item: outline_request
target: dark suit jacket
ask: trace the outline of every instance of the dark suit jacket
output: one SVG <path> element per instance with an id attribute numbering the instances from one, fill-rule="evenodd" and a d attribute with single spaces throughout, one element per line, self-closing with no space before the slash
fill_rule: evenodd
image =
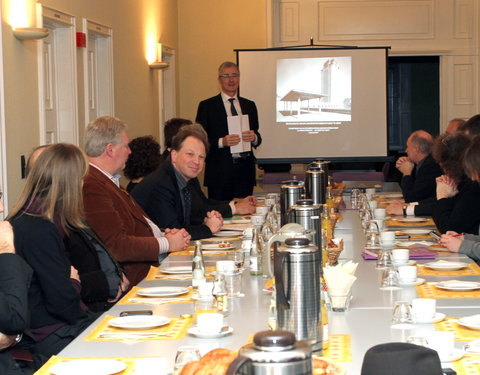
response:
<path id="1" fill-rule="evenodd" d="M 233 161 L 229 147 L 218 148 L 218 140 L 228 134 L 227 114 L 222 99 L 221 94 L 200 102 L 197 112 L 196 121 L 204 127 L 208 135 L 210 146 L 210 150 L 207 156 L 205 174 L 205 186 L 211 186 L 222 187 L 233 181 L 233 174 L 236 173 L 242 175 L 244 183 L 253 186 L 256 184 L 255 167 L 255 159 L 252 152 L 248 157 L 246 162 L 234 166 Z M 239 96 L 238 100 L 243 114 L 248 114 L 250 129 L 256 133 L 258 142 L 255 148 L 261 144 L 261 137 L 259 132 L 258 115 L 256 107 L 254 102 Z"/>
<path id="2" fill-rule="evenodd" d="M 147 274 L 151 265 L 158 265 L 159 247 L 158 241 L 153 235 L 151 228 L 145 219 L 147 215 L 133 200 L 125 190 L 119 188 L 100 171 L 94 167 L 90 167 L 89 172 L 84 180 L 83 190 L 86 219 L 89 224 L 95 231 L 108 248 L 110 252 L 123 268 L 131 284 L 135 285 L 143 279 Z"/>
<path id="3" fill-rule="evenodd" d="M 206 197 L 202 190 L 199 182 L 197 178 L 196 178 L 189 181 L 188 186 L 190 190 L 192 197 L 192 206 L 191 213 L 190 217 L 191 223 L 201 223 L 206 215 L 206 213 L 212 210 L 215 210 L 221 213 L 224 218 L 232 217 L 232 211 L 228 201 L 223 201 L 212 199 Z"/>
<path id="4" fill-rule="evenodd" d="M 83 319 L 89 318 L 80 305 L 80 294 L 73 286 L 70 280 L 70 263 L 62 240 L 59 232 L 53 223 L 38 216 L 25 213 L 19 213 L 11 221 L 15 235 L 14 239 L 16 251 L 28 264 L 34 271 L 28 295 L 29 310 L 31 314 L 30 329 L 36 329 L 55 324 L 67 324 L 72 325 Z"/>
<path id="5" fill-rule="evenodd" d="M 28 299 L 28 290 L 32 274 L 32 270 L 21 257 L 15 254 L 0 254 L 0 332 L 11 335 L 15 335 L 24 332 L 29 326 Z M 13 359 L 8 350 L 0 352 L 0 374 L 22 374 L 22 373 Z"/>
<path id="6" fill-rule="evenodd" d="M 416 168 L 415 172 L 407 176 L 403 176 L 400 183 L 405 202 L 418 202 L 430 198 L 436 197 L 436 177 L 437 177 L 443 174 L 441 169 L 430 154 L 424 160 L 420 168 Z"/>
<path id="7" fill-rule="evenodd" d="M 190 234 L 193 240 L 211 237 L 212 233 L 208 227 L 202 223 L 204 219 L 198 223 L 193 223 L 186 225 L 181 195 L 177 182 L 173 166 L 169 158 L 152 173 L 143 179 L 132 191 L 132 195 L 135 199 L 145 210 L 156 224 L 161 228 L 185 228 Z"/>
<path id="8" fill-rule="evenodd" d="M 480 223 L 480 188 L 479 184 L 467 179 L 457 187 L 459 191 L 454 197 L 441 199 L 433 206 L 432 215 L 439 231 L 443 233 L 450 230 L 462 233 L 478 234 Z"/>
<path id="9" fill-rule="evenodd" d="M 111 298 L 109 284 L 106 275 L 102 269 L 97 250 L 95 246 L 101 247 L 106 255 L 110 258 L 112 267 L 113 267 L 120 282 L 122 275 L 122 271 L 119 265 L 110 254 L 107 248 L 92 229 L 88 228 L 73 230 L 65 237 L 64 241 L 67 253 L 72 264 L 78 271 L 82 286 L 81 295 L 83 300 L 92 311 L 105 311 L 113 305 L 106 301 Z M 88 236 L 94 238 L 95 244 L 90 240 Z"/>

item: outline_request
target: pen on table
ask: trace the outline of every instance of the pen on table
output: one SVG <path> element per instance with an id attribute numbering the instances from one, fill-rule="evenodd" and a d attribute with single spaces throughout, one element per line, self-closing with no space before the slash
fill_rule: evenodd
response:
<path id="1" fill-rule="evenodd" d="M 458 234 L 451 236 L 453 237 L 457 237 L 462 236 L 465 234 L 463 233 L 459 233 Z"/>

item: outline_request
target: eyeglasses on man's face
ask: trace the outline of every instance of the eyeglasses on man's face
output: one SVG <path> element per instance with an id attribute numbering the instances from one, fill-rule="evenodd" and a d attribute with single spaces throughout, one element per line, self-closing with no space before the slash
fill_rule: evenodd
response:
<path id="1" fill-rule="evenodd" d="M 225 78 L 223 79 L 234 78 L 239 78 L 240 74 L 236 73 L 231 73 L 233 74 L 223 74 L 219 75 L 219 78 Z"/>

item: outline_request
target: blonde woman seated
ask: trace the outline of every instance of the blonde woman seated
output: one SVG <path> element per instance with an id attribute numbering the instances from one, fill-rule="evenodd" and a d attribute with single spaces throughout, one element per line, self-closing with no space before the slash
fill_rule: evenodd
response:
<path id="1" fill-rule="evenodd" d="M 89 312 L 86 306 L 81 303 L 80 285 L 78 273 L 71 265 L 62 238 L 71 231 L 85 226 L 83 219 L 82 180 L 87 171 L 88 165 L 82 151 L 74 145 L 66 144 L 54 144 L 45 149 L 34 164 L 27 178 L 25 187 L 16 205 L 9 216 L 15 235 L 15 249 L 34 271 L 28 295 L 29 310 L 31 318 L 29 332 L 35 342 L 33 349 L 37 366 L 60 351 L 89 325 L 96 316 Z"/>

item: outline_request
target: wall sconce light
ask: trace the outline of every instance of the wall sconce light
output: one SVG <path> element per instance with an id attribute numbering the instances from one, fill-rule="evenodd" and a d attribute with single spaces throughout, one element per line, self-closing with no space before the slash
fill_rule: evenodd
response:
<path id="1" fill-rule="evenodd" d="M 45 28 L 27 27 L 14 27 L 12 28 L 14 36 L 18 39 L 23 41 L 26 40 L 37 40 L 45 38 L 49 35 L 49 30 Z"/>
<path id="2" fill-rule="evenodd" d="M 149 63 L 149 67 L 152 69 L 165 69 L 169 67 L 169 63 L 167 62 L 163 62 L 162 59 L 162 45 L 161 43 L 157 43 L 157 51 L 156 55 L 157 55 L 156 61 Z"/>

